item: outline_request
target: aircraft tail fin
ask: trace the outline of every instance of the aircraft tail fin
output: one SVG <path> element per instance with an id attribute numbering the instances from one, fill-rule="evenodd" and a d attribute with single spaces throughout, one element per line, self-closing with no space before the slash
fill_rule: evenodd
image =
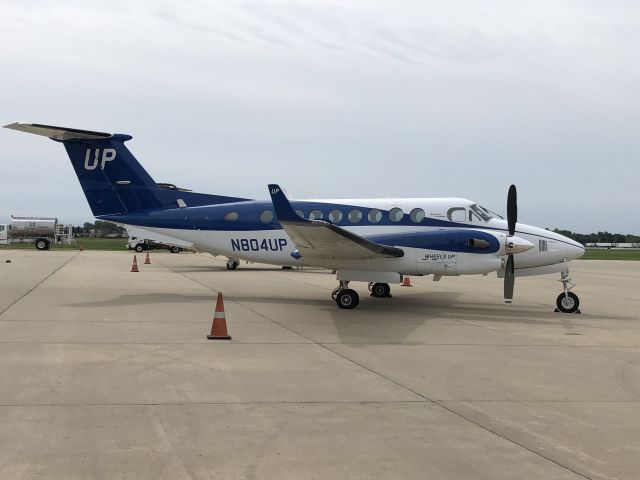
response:
<path id="1" fill-rule="evenodd" d="M 194 193 L 181 190 L 170 184 L 157 184 L 127 148 L 125 142 L 132 139 L 131 135 L 115 134 L 37 124 L 13 123 L 5 127 L 11 129 L 44 136 L 56 141 L 63 143 L 94 216 L 99 217 L 159 209 L 222 203 L 245 200 L 238 198 Z"/>

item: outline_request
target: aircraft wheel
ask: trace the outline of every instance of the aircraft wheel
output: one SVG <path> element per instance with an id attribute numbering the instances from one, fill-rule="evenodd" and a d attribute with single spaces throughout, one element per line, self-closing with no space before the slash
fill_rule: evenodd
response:
<path id="1" fill-rule="evenodd" d="M 359 298 L 358 294 L 355 290 L 349 289 L 344 289 L 339 292 L 336 296 L 335 300 L 338 307 L 342 309 L 353 309 L 357 306 L 359 302 Z"/>
<path id="2" fill-rule="evenodd" d="M 228 261 L 226 264 L 226 268 L 229 270 L 235 270 L 239 266 L 239 262 L 238 260 L 234 260 L 232 261 Z"/>
<path id="3" fill-rule="evenodd" d="M 45 239 L 37 239 L 35 245 L 36 249 L 39 250 L 48 250 L 49 248 L 49 242 Z"/>
<path id="4" fill-rule="evenodd" d="M 371 288 L 371 296 L 378 298 L 390 297 L 390 286 L 386 283 L 374 283 Z"/>
<path id="5" fill-rule="evenodd" d="M 562 293 L 558 296 L 556 302 L 558 310 L 563 313 L 573 313 L 578 310 L 579 304 L 579 299 L 577 295 L 569 291 L 568 294 Z"/>

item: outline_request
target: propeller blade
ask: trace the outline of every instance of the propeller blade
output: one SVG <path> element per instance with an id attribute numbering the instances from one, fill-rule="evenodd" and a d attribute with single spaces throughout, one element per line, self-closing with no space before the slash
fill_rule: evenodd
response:
<path id="1" fill-rule="evenodd" d="M 508 192 L 507 203 L 507 211 L 508 231 L 510 236 L 513 236 L 515 232 L 515 228 L 517 221 L 517 191 L 515 185 L 511 185 Z"/>
<path id="2" fill-rule="evenodd" d="M 507 262 L 505 267 L 504 286 L 504 295 L 505 303 L 509 304 L 512 303 L 514 287 L 515 275 L 514 259 L 513 255 L 508 255 Z"/>

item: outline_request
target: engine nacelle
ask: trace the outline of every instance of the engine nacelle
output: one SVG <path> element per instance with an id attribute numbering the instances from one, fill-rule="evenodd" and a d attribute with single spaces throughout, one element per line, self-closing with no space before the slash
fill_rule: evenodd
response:
<path id="1" fill-rule="evenodd" d="M 457 264 L 456 272 L 457 275 L 480 274 L 490 273 L 500 270 L 503 265 L 503 258 L 492 254 L 483 255 L 475 254 L 459 254 Z"/>
<path id="2" fill-rule="evenodd" d="M 457 252 L 448 252 L 429 251 L 425 252 L 419 252 L 416 265 L 418 274 L 433 274 L 450 276 L 472 274 L 481 274 L 493 272 L 501 269 L 503 265 L 503 257 L 496 253 L 481 254 Z"/>
<path id="3" fill-rule="evenodd" d="M 459 229 L 436 232 L 430 232 L 416 236 L 418 240 L 415 245 L 426 250 L 416 250 L 416 266 L 419 274 L 455 275 L 478 274 L 483 274 L 499 270 L 502 266 L 504 253 L 507 247 L 507 236 L 501 233 L 490 231 L 466 229 Z"/>

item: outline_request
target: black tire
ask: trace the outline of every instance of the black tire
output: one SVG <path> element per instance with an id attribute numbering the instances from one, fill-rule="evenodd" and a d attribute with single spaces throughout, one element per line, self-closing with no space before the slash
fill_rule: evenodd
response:
<path id="1" fill-rule="evenodd" d="M 239 261 L 236 260 L 232 262 L 231 263 L 227 262 L 226 267 L 228 270 L 236 270 L 239 265 Z"/>
<path id="2" fill-rule="evenodd" d="M 173 253 L 179 253 L 183 250 L 179 247 L 175 246 L 171 246 L 169 249 L 170 252 Z"/>
<path id="3" fill-rule="evenodd" d="M 50 245 L 48 240 L 40 238 L 35 241 L 35 246 L 37 250 L 48 250 Z"/>
<path id="4" fill-rule="evenodd" d="M 342 309 L 355 309 L 359 302 L 359 298 L 358 294 L 355 290 L 349 289 L 344 289 L 338 293 L 335 300 L 338 307 Z"/>
<path id="5" fill-rule="evenodd" d="M 140 253 L 144 251 L 145 249 L 143 244 L 137 244 L 134 249 L 136 252 Z"/>
<path id="6" fill-rule="evenodd" d="M 569 291 L 568 294 L 562 293 L 557 297 L 556 304 L 559 311 L 563 313 L 573 313 L 578 310 L 579 306 L 579 299 L 577 295 Z"/>
<path id="7" fill-rule="evenodd" d="M 378 298 L 384 298 L 390 296 L 390 286 L 386 283 L 374 283 L 371 288 L 371 296 Z"/>

